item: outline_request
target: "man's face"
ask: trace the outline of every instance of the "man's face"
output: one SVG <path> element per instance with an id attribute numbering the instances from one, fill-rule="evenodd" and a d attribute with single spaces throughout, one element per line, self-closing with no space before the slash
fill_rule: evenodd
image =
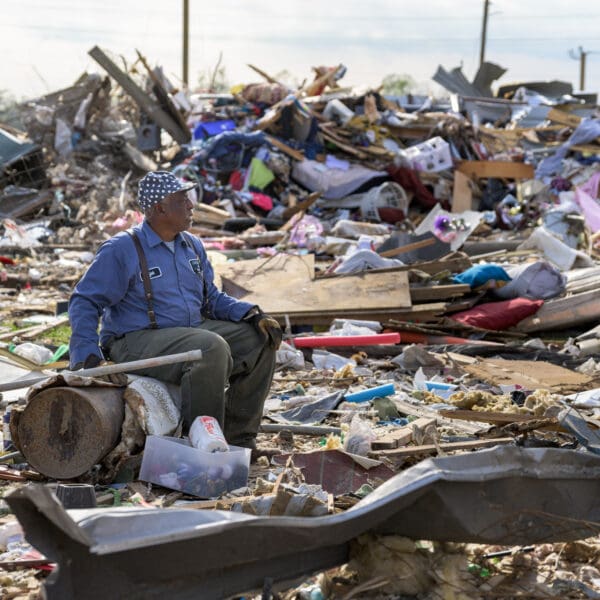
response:
<path id="1" fill-rule="evenodd" d="M 161 219 L 178 232 L 188 229 L 192 223 L 193 204 L 187 191 L 179 191 L 168 195 L 165 199 L 160 202 L 161 214 Z"/>

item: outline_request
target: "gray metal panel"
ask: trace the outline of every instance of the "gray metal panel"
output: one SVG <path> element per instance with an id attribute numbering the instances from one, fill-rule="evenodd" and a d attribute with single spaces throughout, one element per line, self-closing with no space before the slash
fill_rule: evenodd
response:
<path id="1" fill-rule="evenodd" d="M 11 164 L 15 161 L 38 149 L 39 147 L 31 141 L 22 141 L 0 128 L 0 166 L 7 166 Z"/>
<path id="2" fill-rule="evenodd" d="M 507 70 L 497 64 L 488 62 L 484 62 L 479 68 L 477 73 L 473 81 L 473 85 L 483 96 L 492 97 L 493 95 L 491 88 L 492 83 L 504 75 Z"/>
<path id="3" fill-rule="evenodd" d="M 104 509 L 66 512 L 44 486 L 21 488 L 6 499 L 23 526 L 27 539 L 60 567 L 46 582 L 47 600 L 77 598 L 76 592 L 85 589 L 88 600 L 112 597 L 145 598 L 219 598 L 256 588 L 265 576 L 281 581 L 346 561 L 349 541 L 367 531 L 405 535 L 420 539 L 466 541 L 509 544 L 573 540 L 597 533 L 600 523 L 600 456 L 568 450 L 500 446 L 492 449 L 450 457 L 428 459 L 390 479 L 350 510 L 336 515 L 315 518 L 259 517 L 216 511 L 206 512 L 181 509 Z"/>
<path id="4" fill-rule="evenodd" d="M 446 71 L 440 64 L 435 74 L 431 78 L 450 92 L 459 94 L 465 96 L 471 96 L 478 97 L 482 95 L 465 77 L 460 68 L 455 68 L 450 72 Z"/>

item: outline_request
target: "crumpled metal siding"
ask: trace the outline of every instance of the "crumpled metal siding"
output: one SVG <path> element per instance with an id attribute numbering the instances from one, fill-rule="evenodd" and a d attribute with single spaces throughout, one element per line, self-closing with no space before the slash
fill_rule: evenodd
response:
<path id="1" fill-rule="evenodd" d="M 366 531 L 403 535 L 418 539 L 465 541 L 504 544 L 522 544 L 579 539 L 600 531 L 600 457 L 588 453 L 568 450 L 500 446 L 468 454 L 428 459 L 390 479 L 354 507 L 341 514 L 315 518 L 255 517 L 236 513 L 179 509 L 99 509 L 67 512 L 44 486 L 25 487 L 6 498 L 22 525 L 29 541 L 60 567 L 45 583 L 47 600 L 77 598 L 76 591 L 86 590 L 86 598 L 124 597 L 139 598 L 222 598 L 262 586 L 265 576 L 281 582 L 347 561 L 349 541 Z"/>

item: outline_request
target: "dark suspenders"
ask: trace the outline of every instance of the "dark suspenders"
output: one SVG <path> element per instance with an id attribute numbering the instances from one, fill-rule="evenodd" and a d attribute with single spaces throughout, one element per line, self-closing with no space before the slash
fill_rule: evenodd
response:
<path id="1" fill-rule="evenodd" d="M 147 311 L 150 323 L 150 328 L 154 329 L 158 328 L 156 317 L 153 306 L 153 296 L 151 283 L 146 258 L 137 234 L 133 231 L 126 232 L 131 236 L 138 255 L 138 257 L 141 269 L 141 273 L 147 305 Z"/>
<path id="2" fill-rule="evenodd" d="M 158 328 L 153 305 L 153 296 L 151 282 L 145 254 L 135 231 L 127 231 L 134 243 L 140 264 L 142 278 L 147 305 L 147 311 L 150 323 L 150 328 L 154 329 Z M 203 276 L 203 301 L 206 302 L 207 298 L 207 289 L 206 280 Z M 200 258 L 197 253 L 191 240 L 185 240 L 191 247 L 200 263 Z M 184 238 L 187 238 L 189 234 L 184 234 Z"/>
<path id="3" fill-rule="evenodd" d="M 199 264 L 201 264 L 201 260 L 193 244 L 190 234 L 186 232 L 182 232 L 183 238 L 189 238 L 186 243 L 190 245 L 191 248 L 195 254 Z M 206 279 L 204 276 L 204 273 L 202 273 L 203 283 L 203 304 L 208 300 L 208 292 L 207 288 Z"/>

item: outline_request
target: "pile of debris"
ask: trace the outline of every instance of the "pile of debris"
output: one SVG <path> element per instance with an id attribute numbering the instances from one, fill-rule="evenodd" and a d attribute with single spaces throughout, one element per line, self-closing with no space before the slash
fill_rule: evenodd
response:
<path id="1" fill-rule="evenodd" d="M 138 52 L 136 62 L 123 68 L 97 46 L 89 52 L 108 76 L 84 75 L 71 88 L 19 105 L 15 118 L 0 127 L 0 210 L 3 224 L 0 352 L 5 373 L 5 453 L 0 478 L 13 493 L 7 499 L 37 551 L 25 543 L 13 520 L 0 529 L 0 568 L 60 564 L 46 583 L 48 598 L 69 597 L 82 585 L 103 595 L 137 594 L 142 580 L 148 595 L 189 594 L 200 577 L 207 597 L 224 597 L 262 587 L 263 597 L 304 598 L 396 597 L 503 598 L 523 596 L 594 598 L 600 596 L 598 480 L 600 465 L 600 332 L 599 328 L 600 122 L 594 97 L 579 98 L 559 82 L 504 87 L 494 99 L 489 88 L 504 70 L 486 62 L 472 84 L 458 71 L 439 69 L 434 78 L 453 94 L 448 102 L 341 88 L 345 66 L 316 67 L 313 80 L 294 90 L 253 66 L 263 81 L 235 87 L 229 94 L 193 93 L 178 89 Z M 187 470 L 168 466 L 137 481 L 146 436 L 173 436 L 178 420 L 167 408 L 168 391 L 130 379 L 84 382 L 55 372 L 66 366 L 65 302 L 100 242 L 142 220 L 135 203 L 137 181 L 148 170 L 167 169 L 196 184 L 193 233 L 202 237 L 224 292 L 259 305 L 280 321 L 286 333 L 259 437 L 268 450 L 239 482 L 224 464 L 190 493 Z M 95 427 L 93 420 L 30 419 L 38 397 L 66 384 L 81 406 L 94 405 L 93 393 L 111 398 L 101 429 L 51 448 L 38 440 L 58 438 L 58 429 Z M 24 481 L 72 481 L 95 486 L 91 505 L 106 506 L 82 517 L 67 515 L 46 486 L 21 487 Z M 34 371 L 55 376 L 20 399 L 25 384 L 13 381 Z M 272 584 L 321 570 L 318 578 L 286 592 L 274 592 Z M 15 597 L 36 585 L 30 578 L 7 578 L 2 592 Z M 178 557 L 158 573 L 153 565 L 167 551 Z M 207 557 L 201 572 L 195 563 L 200 548 Z"/>

